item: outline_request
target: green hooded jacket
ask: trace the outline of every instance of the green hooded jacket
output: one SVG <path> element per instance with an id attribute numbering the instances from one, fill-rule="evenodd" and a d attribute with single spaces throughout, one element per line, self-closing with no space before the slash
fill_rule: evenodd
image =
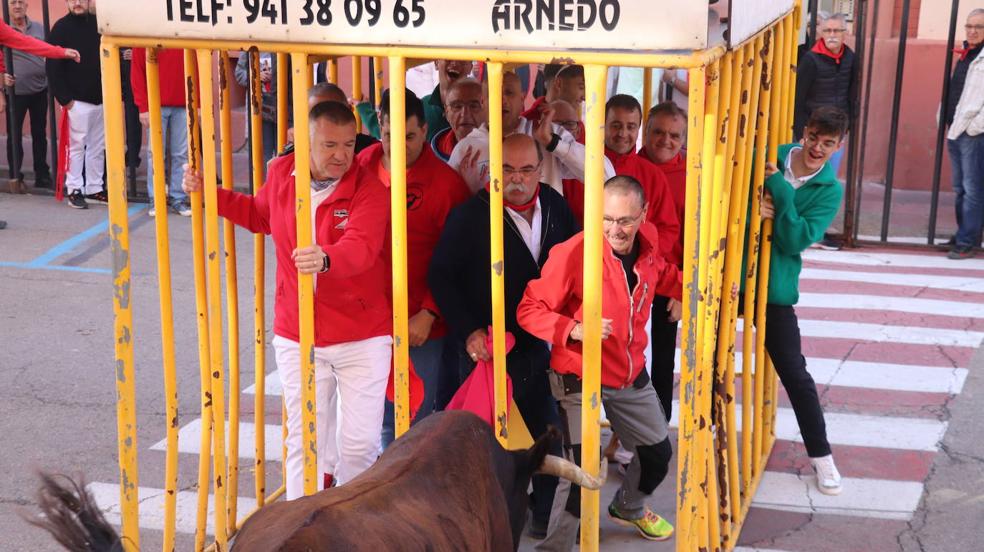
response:
<path id="1" fill-rule="evenodd" d="M 795 305 L 799 298 L 798 284 L 802 265 L 801 253 L 813 244 L 821 240 L 840 207 L 843 191 L 842 186 L 836 178 L 836 173 L 829 163 L 825 163 L 820 172 L 797 189 L 784 179 L 784 173 L 789 152 L 800 144 L 786 144 L 778 147 L 778 172 L 765 180 L 765 188 L 772 194 L 775 210 L 768 290 L 768 304 L 789 306 Z M 746 272 L 746 259 L 743 259 L 742 274 Z"/>

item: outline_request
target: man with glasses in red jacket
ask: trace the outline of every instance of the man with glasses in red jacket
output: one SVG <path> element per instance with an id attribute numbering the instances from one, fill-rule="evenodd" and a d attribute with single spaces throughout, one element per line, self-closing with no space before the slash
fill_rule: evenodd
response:
<path id="1" fill-rule="evenodd" d="M 607 416 L 625 448 L 634 454 L 622 483 L 608 509 L 609 517 L 618 524 L 634 527 L 646 540 L 667 540 L 673 533 L 672 525 L 645 506 L 645 498 L 654 491 L 667 475 L 672 454 L 667 422 L 645 368 L 646 326 L 655 294 L 681 299 L 682 285 L 680 269 L 663 259 L 656 229 L 647 219 L 648 206 L 642 185 L 631 176 L 616 176 L 605 183 L 603 228 L 605 239 L 603 252 L 601 398 Z M 551 391 L 567 415 L 567 439 L 574 461 L 580 463 L 582 380 L 584 232 L 554 247 L 539 277 L 529 283 L 517 311 L 517 321 L 528 332 L 551 343 L 550 377 Z M 546 538 L 537 549 L 570 551 L 575 543 L 580 513 L 579 488 L 561 481 L 555 496 Z"/>
<path id="2" fill-rule="evenodd" d="M 329 420 L 336 416 L 339 463 L 333 477 L 344 485 L 370 466 L 378 456 L 386 387 L 390 371 L 392 328 L 388 264 L 382 254 L 389 221 L 389 194 L 376 176 L 354 161 L 355 118 L 348 106 L 337 102 L 321 102 L 309 112 L 311 146 L 310 163 L 313 245 L 298 249 L 296 235 L 295 154 L 280 155 L 269 164 L 266 183 L 256 196 L 218 189 L 218 214 L 254 232 L 272 235 L 277 259 L 274 336 L 273 343 L 287 411 L 286 499 L 303 496 L 303 444 L 298 301 L 298 273 L 315 275 L 315 334 L 314 355 L 317 404 L 318 461 L 321 473 L 332 473 L 324 463 Z M 202 190 L 200 174 L 186 170 L 183 186 L 187 194 Z M 338 414 L 324 407 L 338 392 Z"/>

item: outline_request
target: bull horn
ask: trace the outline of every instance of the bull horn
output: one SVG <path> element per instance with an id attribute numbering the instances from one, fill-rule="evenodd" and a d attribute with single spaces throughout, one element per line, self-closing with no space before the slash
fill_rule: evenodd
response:
<path id="1" fill-rule="evenodd" d="M 608 471 L 608 462 L 607 458 L 602 457 L 599 477 L 592 476 L 575 464 L 565 459 L 552 455 L 546 455 L 539 473 L 556 476 L 570 481 L 586 489 L 593 490 L 600 489 L 606 482 Z"/>

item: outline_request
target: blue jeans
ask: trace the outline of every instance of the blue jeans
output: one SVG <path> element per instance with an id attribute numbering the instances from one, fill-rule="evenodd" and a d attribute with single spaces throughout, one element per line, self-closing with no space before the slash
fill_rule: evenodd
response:
<path id="1" fill-rule="evenodd" d="M 161 127 L 163 143 L 165 154 L 165 164 L 168 192 L 171 202 L 188 201 L 187 196 L 182 189 L 183 171 L 183 165 L 187 163 L 188 153 L 186 119 L 186 107 L 161 107 Z M 151 152 L 148 148 L 148 162 L 147 166 L 148 194 L 150 199 L 154 199 L 154 165 Z"/>
<path id="2" fill-rule="evenodd" d="M 952 164 L 953 180 L 953 187 L 956 195 L 955 204 L 956 217 L 958 229 L 955 240 L 957 247 L 974 247 L 980 244 L 982 227 L 984 220 L 984 135 L 970 136 L 964 133 L 954 140 L 948 140 L 947 145 Z"/>
<path id="3" fill-rule="evenodd" d="M 424 418 L 435 410 L 437 384 L 439 372 L 443 363 L 444 338 L 434 338 L 417 347 L 410 347 L 409 352 L 410 358 L 419 377 L 423 380 L 424 390 L 424 399 L 413 421 L 414 423 Z M 382 432 L 382 445 L 384 449 L 395 439 L 395 421 L 394 406 L 392 402 L 386 401 L 384 413 Z"/>

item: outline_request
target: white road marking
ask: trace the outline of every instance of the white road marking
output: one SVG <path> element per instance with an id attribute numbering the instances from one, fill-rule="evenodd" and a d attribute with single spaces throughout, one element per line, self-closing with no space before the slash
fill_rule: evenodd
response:
<path id="1" fill-rule="evenodd" d="M 984 293 L 984 278 L 961 276 L 946 276 L 926 274 L 905 274 L 870 272 L 823 269 L 806 267 L 801 271 L 801 280 L 829 280 L 871 283 L 951 290 L 979 293 Z"/>
<path id="2" fill-rule="evenodd" d="M 180 453 L 198 454 L 201 447 L 201 435 L 202 427 L 201 418 L 197 418 L 179 429 L 178 444 L 178 449 Z M 280 462 L 282 458 L 282 425 L 265 424 L 265 444 L 264 448 L 266 461 Z M 255 459 L 255 437 L 254 424 L 246 422 L 239 422 L 239 458 Z M 151 450 L 166 451 L 166 440 L 161 440 L 151 446 Z M 227 421 L 226 427 L 227 451 L 228 449 L 228 429 L 229 425 Z"/>
<path id="3" fill-rule="evenodd" d="M 801 293 L 797 307 L 804 307 L 857 310 L 878 310 L 969 318 L 984 318 L 984 304 L 961 301 L 954 301 L 901 297 L 870 295 L 825 293 Z"/>
<path id="4" fill-rule="evenodd" d="M 814 474 L 800 476 L 790 473 L 766 471 L 753 499 L 753 506 L 793 512 L 831 514 L 884 519 L 909 520 L 919 504 L 923 491 L 923 484 L 919 482 L 886 480 L 863 478 L 842 478 L 842 493 L 837 496 L 824 495 L 816 489 Z"/>
<path id="5" fill-rule="evenodd" d="M 970 259 L 955 261 L 947 259 L 945 253 L 939 253 L 919 255 L 879 252 L 870 252 L 863 250 L 853 250 L 829 251 L 814 249 L 809 249 L 801 254 L 804 260 L 862 266 L 892 266 L 912 268 L 932 268 L 984 270 L 984 259 Z"/>

